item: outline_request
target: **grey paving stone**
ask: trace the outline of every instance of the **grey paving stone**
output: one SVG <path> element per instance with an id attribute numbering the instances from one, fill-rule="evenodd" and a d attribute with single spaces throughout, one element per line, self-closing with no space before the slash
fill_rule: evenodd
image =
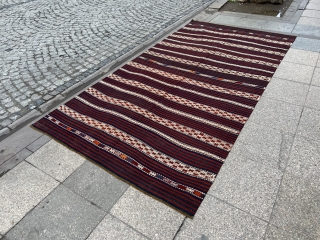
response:
<path id="1" fill-rule="evenodd" d="M 109 214 L 108 214 L 98 226 L 91 234 L 87 239 L 88 240 L 116 240 L 114 239 L 121 240 L 133 239 L 136 240 L 147 240 L 147 238 L 122 222 L 113 216 Z"/>
<path id="2" fill-rule="evenodd" d="M 306 8 L 307 10 L 310 9 L 316 10 L 320 11 L 320 7 L 319 3 L 314 2 L 310 2 L 310 4 L 309 2 Z"/>
<path id="3" fill-rule="evenodd" d="M 209 22 L 211 22 L 212 23 L 226 25 L 233 25 L 238 23 L 243 17 L 234 16 L 220 15 L 218 16 Z"/>
<path id="4" fill-rule="evenodd" d="M 312 77 L 314 69 L 314 67 L 288 62 L 281 62 L 281 63 L 276 71 L 274 75 L 274 77 L 279 78 L 295 81 L 308 84 L 311 82 Z"/>
<path id="5" fill-rule="evenodd" d="M 320 18 L 320 11 L 314 10 L 304 10 L 302 14 L 303 17 L 318 18 Z"/>
<path id="6" fill-rule="evenodd" d="M 288 232 L 293 234 L 302 233 L 307 234 L 308 239 L 320 239 L 320 189 L 319 184 L 314 184 L 298 176 L 287 173 L 285 175 L 280 188 L 278 198 L 276 202 L 270 222 L 274 225 L 279 227 Z"/>
<path id="7" fill-rule="evenodd" d="M 320 52 L 320 40 L 318 39 L 314 39 L 301 37 L 297 37 L 295 41 L 292 46 L 292 48 L 300 49 L 310 51 Z"/>
<path id="8" fill-rule="evenodd" d="M 315 109 L 304 108 L 298 127 L 297 131 L 297 135 L 302 136 L 306 138 L 316 140 L 320 140 L 320 111 L 314 110 Z"/>
<path id="9" fill-rule="evenodd" d="M 314 72 L 311 83 L 313 85 L 320 86 L 320 67 L 316 67 L 314 71 Z"/>
<path id="10" fill-rule="evenodd" d="M 62 185 L 61 185 L 56 189 L 47 197 L 21 221 L 11 230 L 5 235 L 8 240 L 18 239 L 32 240 L 67 239 L 86 239 L 89 235 L 104 217 L 106 213 L 66 188 Z"/>
<path id="11" fill-rule="evenodd" d="M 309 85 L 292 81 L 289 81 L 281 79 L 276 78 L 272 78 L 265 91 L 262 95 L 267 98 L 271 98 L 289 103 L 290 103 L 303 106 L 305 102 L 306 97 L 308 93 Z"/>
<path id="12" fill-rule="evenodd" d="M 24 161 L 11 171 L 0 178 L 0 217 L 0 233 L 4 234 L 18 222 L 35 206 L 53 190 L 59 183 L 50 177 Z"/>
<path id="13" fill-rule="evenodd" d="M 193 219 L 186 219 L 175 239 L 177 240 L 194 239 L 212 239 L 216 240 L 235 239 L 253 239 L 257 240 L 262 239 L 267 226 L 267 223 L 221 201 L 207 194 L 197 213 Z"/>
<path id="14" fill-rule="evenodd" d="M 113 205 L 114 205 L 127 189 L 129 185 L 122 181 L 114 177 L 104 169 L 94 164 L 89 161 L 86 161 L 72 174 L 67 178 L 63 184 L 73 191 L 77 193 L 88 200 L 92 202 L 106 211 L 109 211 Z"/>
<path id="15" fill-rule="evenodd" d="M 0 177 L 13 168 L 33 153 L 27 149 L 22 149 L 22 150 L 8 160 L 0 166 Z"/>
<path id="16" fill-rule="evenodd" d="M 320 19 L 317 18 L 307 17 L 302 16 L 297 23 L 298 24 L 312 26 L 316 27 L 320 27 Z M 319 12 L 320 14 L 320 11 Z"/>
<path id="17" fill-rule="evenodd" d="M 278 227 L 271 225 L 269 225 L 269 227 L 266 233 L 265 240 L 287 240 L 292 239 L 306 240 L 310 240 L 310 238 L 306 235 L 303 233 L 296 232 L 294 233 L 290 233 L 285 231 Z"/>
<path id="18" fill-rule="evenodd" d="M 228 0 L 218 0 L 214 1 L 211 5 L 210 4 L 208 8 L 216 9 L 220 9 Z"/>
<path id="19" fill-rule="evenodd" d="M 317 67 L 320 67 L 320 55 L 317 63 Z"/>
<path id="20" fill-rule="evenodd" d="M 61 182 L 62 182 L 83 163 L 86 159 L 80 155 L 70 150 L 66 147 L 54 140 L 49 142 L 43 146 L 33 154 L 26 159 L 26 161 L 32 164 L 49 175 Z"/>
<path id="21" fill-rule="evenodd" d="M 320 186 L 320 141 L 318 140 L 312 140 L 301 137 L 296 137 L 291 151 L 290 158 L 286 171 L 293 174 L 298 177 L 308 180 L 311 184 Z"/>
<path id="22" fill-rule="evenodd" d="M 240 159 L 246 159 L 254 161 L 263 164 L 267 167 L 273 168 L 283 172 L 287 164 L 289 157 L 290 151 L 293 141 L 293 135 L 283 132 L 279 130 L 253 123 L 249 121 L 241 132 L 237 140 L 237 141 L 233 147 L 229 156 L 236 156 Z"/>
<path id="23" fill-rule="evenodd" d="M 302 50 L 298 49 L 291 48 L 286 54 L 283 60 L 284 61 L 300 64 L 312 66 L 315 66 L 317 62 L 319 55 L 319 53 L 315 52 Z"/>
<path id="24" fill-rule="evenodd" d="M 132 187 L 129 187 L 128 189 L 116 204 L 115 204 L 110 213 L 122 221 L 126 223 L 146 236 L 152 239 L 172 239 L 178 230 L 182 223 L 185 217 L 180 213 L 167 206 L 159 201 L 156 200 L 139 191 Z"/>
<path id="25" fill-rule="evenodd" d="M 1 164 L 6 161 L 24 148 L 37 139 L 43 135 L 39 132 L 30 128 L 31 127 L 24 127 L 1 142 L 0 143 L 0 164 Z"/>
<path id="26" fill-rule="evenodd" d="M 299 106 L 268 98 L 262 97 L 259 101 L 254 110 L 251 116 L 249 121 L 266 126 L 277 129 L 285 133 L 289 133 L 294 134 L 296 130 L 302 110 L 302 106 Z"/>
<path id="27" fill-rule="evenodd" d="M 231 204 L 236 207 L 241 209 L 263 220 L 268 221 L 270 217 L 283 173 L 282 171 L 276 168 L 272 168 L 268 166 L 260 161 L 252 161 L 233 153 L 229 155 L 225 163 L 221 169 L 215 181 L 207 194 L 214 196 Z"/>
<path id="28" fill-rule="evenodd" d="M 44 135 L 42 136 L 32 143 L 26 147 L 29 150 L 33 152 L 37 151 L 37 150 L 51 140 L 53 139 L 46 135 Z"/>
<path id="29" fill-rule="evenodd" d="M 307 107 L 315 109 L 320 110 L 320 87 L 318 86 L 310 86 L 309 92 L 307 97 L 306 104 Z"/>
<path id="30" fill-rule="evenodd" d="M 265 25 L 267 21 L 263 20 L 247 18 L 242 18 L 244 19 L 240 19 L 242 20 L 238 22 L 237 21 L 236 26 L 248 28 L 248 27 L 253 28 L 260 29 Z"/>
<path id="31" fill-rule="evenodd" d="M 305 25 L 297 24 L 294 29 L 293 32 L 293 33 L 298 34 L 300 34 L 304 35 L 320 37 L 320 27 L 313 26 L 307 25 Z"/>
<path id="32" fill-rule="evenodd" d="M 287 23 L 281 23 L 272 21 L 268 21 L 265 25 L 262 26 L 262 29 L 272 31 L 289 32 L 289 33 L 292 32 L 293 28 L 294 28 L 295 24 Z"/>

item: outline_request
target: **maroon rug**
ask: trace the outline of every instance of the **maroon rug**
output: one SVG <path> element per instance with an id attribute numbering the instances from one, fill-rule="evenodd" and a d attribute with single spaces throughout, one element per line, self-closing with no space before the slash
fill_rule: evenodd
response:
<path id="1" fill-rule="evenodd" d="M 296 37 L 223 26 L 193 21 L 134 60 L 49 114 L 32 126 L 43 131 L 141 189 L 173 206 L 189 215 L 194 215 L 213 182 L 236 139 L 282 59 Z"/>

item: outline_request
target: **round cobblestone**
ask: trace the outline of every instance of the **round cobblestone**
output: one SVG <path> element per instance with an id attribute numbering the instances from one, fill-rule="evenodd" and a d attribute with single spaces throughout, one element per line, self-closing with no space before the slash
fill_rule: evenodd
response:
<path id="1" fill-rule="evenodd" d="M 54 96 L 73 84 L 91 74 L 102 66 L 112 61 L 135 47 L 192 11 L 211 0 L 185 0 L 181 1 L 165 0 L 125 0 L 121 1 L 109 0 L 66 0 L 62 1 L 48 0 L 0 0 L 0 89 L 4 90 L 0 95 L 0 107 L 15 118 L 26 113 L 43 102 L 43 97 L 49 94 Z M 2 121 L 2 127 L 11 121 Z"/>

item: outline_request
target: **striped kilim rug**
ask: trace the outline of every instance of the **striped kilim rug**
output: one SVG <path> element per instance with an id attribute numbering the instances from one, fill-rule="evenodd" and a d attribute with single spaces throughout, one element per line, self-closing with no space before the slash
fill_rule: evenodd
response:
<path id="1" fill-rule="evenodd" d="M 187 25 L 124 66 L 41 119 L 32 126 L 41 130 L 139 188 L 191 216 L 195 214 L 198 208 L 216 177 L 233 144 L 279 64 L 292 43 L 295 37 L 192 21 Z"/>

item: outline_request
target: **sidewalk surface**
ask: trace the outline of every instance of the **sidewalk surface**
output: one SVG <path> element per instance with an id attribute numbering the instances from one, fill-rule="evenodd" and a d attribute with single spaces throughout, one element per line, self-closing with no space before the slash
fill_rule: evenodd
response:
<path id="1" fill-rule="evenodd" d="M 260 30 L 298 35 L 297 38 L 282 62 L 242 131 L 205 199 L 193 219 L 188 218 L 176 211 L 119 180 L 74 152 L 27 126 L 12 134 L 0 143 L 0 240 L 73 239 L 195 239 L 199 240 L 228 239 L 320 239 L 320 69 L 320 0 L 294 1 L 285 15 L 281 18 L 217 11 L 224 2 L 217 0 L 193 18 L 196 20 Z M 91 1 L 97 4 L 101 1 Z"/>

